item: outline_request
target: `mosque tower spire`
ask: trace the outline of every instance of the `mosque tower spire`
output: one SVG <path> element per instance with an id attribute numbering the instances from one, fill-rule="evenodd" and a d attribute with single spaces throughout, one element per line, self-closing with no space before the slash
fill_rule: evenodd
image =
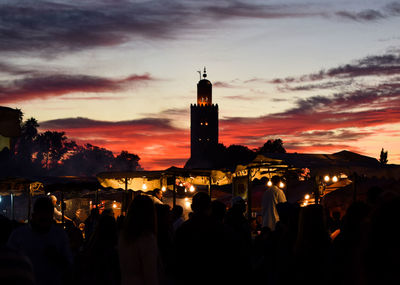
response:
<path id="1" fill-rule="evenodd" d="M 212 83 L 207 79 L 207 72 L 205 66 L 202 74 L 199 70 L 200 79 L 197 84 L 197 104 L 191 104 L 191 157 L 184 167 L 189 168 L 213 168 L 212 162 L 208 161 L 206 157 L 209 157 L 208 152 L 218 145 L 219 121 L 218 120 L 218 104 L 212 104 Z"/>
<path id="2" fill-rule="evenodd" d="M 212 105 L 212 85 L 210 81 L 206 79 L 207 75 L 206 71 L 206 67 L 204 67 L 203 76 L 202 74 L 203 78 L 202 80 L 201 78 L 197 85 L 197 104 L 200 106 L 208 106 Z"/>

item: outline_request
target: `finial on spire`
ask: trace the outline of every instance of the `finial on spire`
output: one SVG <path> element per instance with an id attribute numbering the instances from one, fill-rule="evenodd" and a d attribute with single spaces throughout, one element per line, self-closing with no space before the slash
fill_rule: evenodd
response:
<path id="1" fill-rule="evenodd" d="M 207 76 L 206 71 L 206 67 L 204 67 L 203 79 L 204 78 L 208 77 Z"/>

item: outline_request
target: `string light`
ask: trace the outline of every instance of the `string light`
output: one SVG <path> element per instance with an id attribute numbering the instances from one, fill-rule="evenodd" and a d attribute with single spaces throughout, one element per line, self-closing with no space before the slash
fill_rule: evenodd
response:
<path id="1" fill-rule="evenodd" d="M 332 181 L 336 183 L 338 181 L 338 177 L 337 176 L 333 176 Z"/>
<path id="2" fill-rule="evenodd" d="M 166 191 L 166 187 L 164 186 L 162 186 L 162 191 L 165 192 Z"/>
<path id="3" fill-rule="evenodd" d="M 324 178 L 325 183 L 326 182 L 329 182 L 330 178 L 327 174 Z"/>
<path id="4" fill-rule="evenodd" d="M 280 182 L 279 185 L 280 188 L 284 188 L 285 186 L 286 185 L 282 182 Z"/>
<path id="5" fill-rule="evenodd" d="M 145 190 L 147 189 L 147 185 L 144 183 L 143 182 L 142 189 Z"/>
<path id="6" fill-rule="evenodd" d="M 272 186 L 272 181 L 270 179 L 267 183 L 267 186 L 270 187 Z"/>
<path id="7" fill-rule="evenodd" d="M 190 187 L 190 192 L 194 192 L 195 190 L 195 188 L 192 184 Z"/>
<path id="8" fill-rule="evenodd" d="M 307 193 L 304 197 L 305 200 L 308 200 L 310 197 L 309 193 L 308 195 Z"/>

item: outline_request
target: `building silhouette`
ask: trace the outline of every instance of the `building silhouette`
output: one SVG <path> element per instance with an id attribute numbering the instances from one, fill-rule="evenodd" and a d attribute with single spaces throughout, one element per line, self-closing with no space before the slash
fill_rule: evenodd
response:
<path id="1" fill-rule="evenodd" d="M 184 168 L 212 168 L 213 166 L 208 154 L 209 150 L 215 148 L 218 144 L 218 104 L 212 104 L 212 85 L 210 81 L 206 79 L 207 75 L 205 67 L 202 76 L 197 84 L 197 104 L 191 104 L 191 156 Z"/>

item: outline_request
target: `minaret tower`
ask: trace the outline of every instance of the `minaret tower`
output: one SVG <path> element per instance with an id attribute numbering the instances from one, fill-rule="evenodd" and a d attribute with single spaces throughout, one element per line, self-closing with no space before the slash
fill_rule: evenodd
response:
<path id="1" fill-rule="evenodd" d="M 197 85 L 197 104 L 191 104 L 191 165 L 195 168 L 205 168 L 207 164 L 201 163 L 195 163 L 201 161 L 206 158 L 207 148 L 218 145 L 218 104 L 212 104 L 212 85 L 210 81 L 206 79 L 207 75 L 205 67 L 201 79 L 201 71 L 200 74 L 200 79 Z"/>

